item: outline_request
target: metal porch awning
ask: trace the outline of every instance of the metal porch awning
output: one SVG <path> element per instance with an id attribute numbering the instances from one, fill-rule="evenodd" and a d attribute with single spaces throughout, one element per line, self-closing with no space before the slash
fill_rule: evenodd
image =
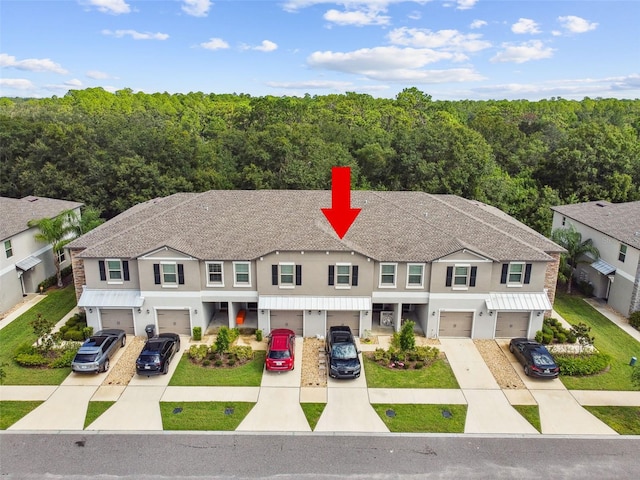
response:
<path id="1" fill-rule="evenodd" d="M 499 311 L 514 311 L 551 310 L 552 306 L 546 293 L 491 293 L 486 301 L 487 309 Z"/>
<path id="2" fill-rule="evenodd" d="M 15 264 L 16 268 L 26 272 L 27 271 L 34 267 L 42 262 L 42 260 L 38 258 L 33 256 L 29 256 Z"/>
<path id="3" fill-rule="evenodd" d="M 311 296 L 260 296 L 258 302 L 258 309 L 273 310 L 323 310 L 362 311 L 371 310 L 371 297 L 354 297 L 348 296 L 333 297 Z"/>
<path id="4" fill-rule="evenodd" d="M 616 272 L 616 268 L 602 259 L 600 259 L 590 264 L 590 266 L 596 270 L 604 275 L 610 275 Z"/>
<path id="5" fill-rule="evenodd" d="M 93 290 L 85 289 L 82 294 L 78 303 L 78 307 L 120 307 L 127 308 L 142 307 L 145 298 L 140 296 L 141 291 L 124 290 Z"/>

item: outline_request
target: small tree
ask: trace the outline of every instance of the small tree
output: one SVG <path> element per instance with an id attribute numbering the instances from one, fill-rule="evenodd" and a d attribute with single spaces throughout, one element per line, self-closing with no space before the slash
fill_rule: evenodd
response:
<path id="1" fill-rule="evenodd" d="M 407 319 L 402 326 L 399 338 L 400 349 L 403 351 L 411 351 L 415 349 L 415 339 L 414 328 L 415 322 L 408 320 Z"/>
<path id="2" fill-rule="evenodd" d="M 579 323 L 571 328 L 571 333 L 574 334 L 577 340 L 581 347 L 581 351 L 582 353 L 587 346 L 593 346 L 595 339 L 595 337 L 590 336 L 591 327 L 590 327 L 583 323 Z"/>
<path id="3" fill-rule="evenodd" d="M 222 326 L 219 331 L 216 338 L 215 345 L 215 351 L 220 355 L 227 351 L 229 349 L 230 341 L 230 332 L 228 327 Z"/>
<path id="4" fill-rule="evenodd" d="M 45 352 L 51 349 L 53 345 L 53 336 L 50 334 L 54 327 L 54 323 L 43 317 L 42 314 L 38 313 L 36 319 L 30 323 L 33 329 L 34 334 L 38 337 L 36 343 L 37 346 L 40 350 Z"/>
<path id="5" fill-rule="evenodd" d="M 591 263 L 584 259 L 584 255 L 589 253 L 597 259 L 599 258 L 599 250 L 593 245 L 593 241 L 589 239 L 582 241 L 582 235 L 572 224 L 567 228 L 554 229 L 551 235 L 551 240 L 565 248 L 567 252 L 561 255 L 559 278 L 567 277 L 567 292 L 571 293 L 572 278 L 579 263 Z"/>

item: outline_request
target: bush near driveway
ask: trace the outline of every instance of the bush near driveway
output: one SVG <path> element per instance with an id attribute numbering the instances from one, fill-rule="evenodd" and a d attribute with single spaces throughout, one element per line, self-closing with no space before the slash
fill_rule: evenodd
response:
<path id="1" fill-rule="evenodd" d="M 178 364 L 169 384 L 171 386 L 260 386 L 265 363 L 266 351 L 258 350 L 253 353 L 253 358 L 245 364 L 231 367 L 217 368 L 207 367 L 192 363 L 188 353 L 183 355 Z"/>

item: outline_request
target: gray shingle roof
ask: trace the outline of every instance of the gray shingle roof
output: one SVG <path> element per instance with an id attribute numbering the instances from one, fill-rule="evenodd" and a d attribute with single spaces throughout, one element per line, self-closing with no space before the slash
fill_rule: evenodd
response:
<path id="1" fill-rule="evenodd" d="M 498 261 L 514 259 L 548 261 L 550 252 L 560 252 L 561 248 L 546 238 L 502 213 L 483 204 L 448 195 L 432 195 L 420 192 L 396 192 L 352 191 L 352 208 L 363 209 L 344 239 L 339 239 L 319 208 L 331 207 L 331 191 L 254 190 L 248 191 L 229 190 L 177 194 L 138 205 L 72 242 L 70 248 L 87 249 L 80 255 L 89 258 L 134 258 L 164 246 L 178 250 L 199 259 L 226 260 L 253 259 L 274 251 L 355 251 L 377 260 L 396 261 L 431 261 L 466 247 Z"/>
<path id="2" fill-rule="evenodd" d="M 605 234 L 621 242 L 640 249 L 640 201 L 614 204 L 607 201 L 595 201 L 582 203 L 552 207 L 552 209 L 565 216 Z"/>
<path id="3" fill-rule="evenodd" d="M 28 196 L 21 199 L 10 198 L 6 197 L 0 197 L 0 240 L 4 240 L 28 229 L 27 223 L 31 220 L 38 220 L 42 218 L 53 218 L 64 211 L 80 207 L 84 204 L 76 202 L 42 197 Z"/>

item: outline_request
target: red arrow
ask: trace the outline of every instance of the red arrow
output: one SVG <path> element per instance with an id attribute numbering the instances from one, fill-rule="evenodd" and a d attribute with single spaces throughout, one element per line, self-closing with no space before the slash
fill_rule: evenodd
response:
<path id="1" fill-rule="evenodd" d="M 321 210 L 341 240 L 344 237 L 362 209 L 358 208 L 351 209 L 350 188 L 350 167 L 332 167 L 332 208 L 321 208 Z"/>

